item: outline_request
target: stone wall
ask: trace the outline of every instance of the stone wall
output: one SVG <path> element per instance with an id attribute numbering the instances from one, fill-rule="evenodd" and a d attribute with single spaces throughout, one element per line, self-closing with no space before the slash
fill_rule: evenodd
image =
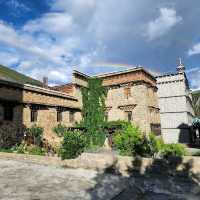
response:
<path id="1" fill-rule="evenodd" d="M 2 86 L 1 84 L 0 91 L 0 99 L 6 100 L 22 102 L 22 94 L 23 92 L 21 88 L 12 87 L 8 86 Z"/>
<path id="2" fill-rule="evenodd" d="M 147 105 L 147 98 L 146 94 L 147 92 L 147 88 L 143 85 L 135 85 L 130 87 L 131 90 L 130 97 L 127 98 L 124 93 L 124 87 L 115 88 L 113 89 L 109 89 L 106 101 L 106 107 L 109 108 L 108 115 L 108 119 L 109 121 L 122 120 L 127 120 L 125 114 L 126 111 L 132 111 L 132 122 L 139 126 L 144 132 L 149 132 L 150 128 L 150 126 L 148 122 L 148 117 L 149 115 Z"/>
<path id="3" fill-rule="evenodd" d="M 130 82 L 143 81 L 150 84 L 151 85 L 156 86 L 156 81 L 153 76 L 151 76 L 141 69 L 140 69 L 130 72 L 117 74 L 119 73 L 117 73 L 113 75 L 110 75 L 102 76 L 103 80 L 103 85 L 106 86 L 121 84 Z"/>
<path id="4" fill-rule="evenodd" d="M 176 73 L 178 74 L 165 75 L 157 78 L 157 82 L 159 102 L 162 129 L 162 133 L 165 143 L 190 143 L 190 133 L 189 126 L 191 125 L 193 116 L 194 116 L 194 112 L 192 106 L 192 101 L 189 94 L 189 90 L 186 77 L 184 73 Z"/>
<path id="5" fill-rule="evenodd" d="M 178 174 L 182 176 L 195 175 L 199 176 L 200 172 L 200 158 L 198 157 L 187 156 L 180 158 L 172 159 L 169 164 L 164 160 L 160 159 L 144 158 L 138 158 L 122 156 L 115 155 L 108 152 L 106 153 L 97 154 L 93 153 L 84 153 L 76 159 L 62 160 L 60 158 L 56 157 L 35 156 L 19 154 L 9 153 L 0 153 L 0 158 L 7 159 L 17 160 L 21 160 L 25 162 L 30 162 L 38 164 L 47 165 L 52 165 L 57 167 L 62 166 L 62 167 L 79 169 L 80 168 L 87 169 L 91 169 L 100 171 L 117 172 L 125 176 L 129 176 L 135 171 L 140 171 L 141 174 L 145 174 L 146 170 L 152 170 L 151 173 L 153 172 L 158 174 L 162 173 L 168 176 L 168 173 L 173 176 Z"/>
<path id="6" fill-rule="evenodd" d="M 124 92 L 125 87 L 121 87 L 112 89 L 113 88 L 109 89 L 108 94 L 106 101 L 106 106 L 108 110 L 108 119 L 109 121 L 120 120 L 127 120 L 125 114 L 126 111 L 132 111 L 132 122 L 140 127 L 143 132 L 148 133 L 151 131 L 150 124 L 159 124 L 160 122 L 159 112 L 157 103 L 156 94 L 155 90 L 153 88 L 149 88 L 146 84 L 133 84 L 130 88 L 130 96 L 127 98 Z"/>
<path id="7" fill-rule="evenodd" d="M 60 140 L 53 131 L 53 128 L 60 123 L 66 126 L 73 126 L 75 122 L 81 120 L 80 105 L 79 101 L 74 97 L 69 97 L 64 94 L 60 93 L 55 93 L 57 92 L 47 90 L 43 88 L 39 88 L 30 86 L 26 86 L 23 90 L 23 86 L 16 87 L 11 85 L 4 85 L 6 86 L 1 85 L 0 92 L 0 123 L 1 127 L 2 127 L 9 123 L 9 126 L 15 128 L 15 132 L 24 134 L 24 128 L 28 128 L 35 124 L 43 128 L 44 128 L 44 137 L 49 140 L 50 143 L 57 145 Z M 3 106 L 5 103 L 13 107 L 13 120 L 8 122 L 4 122 L 3 115 L 4 111 Z M 31 106 L 37 106 L 37 110 L 38 114 L 36 122 L 31 122 Z M 62 121 L 57 123 L 57 108 L 60 108 L 62 111 Z M 74 112 L 74 122 L 70 124 L 69 116 L 69 112 Z"/>
<path id="8" fill-rule="evenodd" d="M 80 86 L 87 87 L 88 84 L 87 79 L 90 77 L 80 72 L 76 71 L 74 71 L 73 74 L 72 79 L 72 83 Z"/>
<path id="9" fill-rule="evenodd" d="M 74 112 L 74 118 L 75 120 L 72 124 L 70 121 L 69 116 L 69 112 L 71 111 L 63 111 L 62 114 L 62 120 L 61 122 L 57 122 L 57 112 L 56 108 L 51 108 L 51 107 L 44 109 L 38 110 L 38 114 L 37 121 L 35 122 L 31 122 L 31 109 L 27 106 L 26 106 L 23 111 L 24 125 L 25 123 L 26 127 L 30 127 L 34 125 L 35 124 L 38 126 L 42 127 L 44 130 L 44 137 L 53 145 L 58 145 L 60 141 L 60 138 L 57 137 L 53 130 L 55 126 L 56 127 L 59 124 L 66 125 L 64 126 L 70 127 L 74 126 L 75 122 L 78 122 L 80 119 L 80 112 Z"/>
<path id="10" fill-rule="evenodd" d="M 22 113 L 23 111 L 23 106 L 21 105 L 13 105 L 13 120 L 11 121 L 5 121 L 4 118 L 4 114 L 5 110 L 4 106 L 0 103 L 0 147 L 7 148 L 7 147 L 11 147 L 16 144 L 19 144 L 23 138 L 25 127 L 23 121 Z"/>
<path id="11" fill-rule="evenodd" d="M 74 108 L 79 108 L 79 104 L 78 100 L 74 99 L 66 98 L 68 97 L 63 97 L 55 96 L 47 94 L 36 92 L 25 90 L 23 92 L 23 102 L 28 103 L 49 105 L 65 107 Z"/>
<path id="12" fill-rule="evenodd" d="M 158 105 L 157 88 L 155 87 L 156 83 L 155 79 L 147 73 L 141 69 L 122 74 L 107 75 L 97 76 L 103 79 L 103 85 L 108 88 L 108 92 L 107 97 L 105 102 L 107 111 L 108 121 L 123 120 L 127 120 L 126 112 L 131 110 L 132 114 L 132 122 L 140 127 L 143 132 L 148 133 L 151 131 L 151 124 L 160 124 L 160 118 Z M 79 85 L 86 86 L 87 84 L 85 76 L 76 74 L 73 74 L 74 84 L 74 91 L 73 95 L 77 98 L 80 103 L 82 108 L 82 99 L 81 90 Z M 127 88 L 131 91 L 127 98 L 125 90 Z"/>
<path id="13" fill-rule="evenodd" d="M 63 92 L 68 94 L 73 95 L 73 91 L 74 93 L 73 88 L 73 84 L 65 84 L 67 85 L 63 85 L 52 87 L 52 89 Z"/>

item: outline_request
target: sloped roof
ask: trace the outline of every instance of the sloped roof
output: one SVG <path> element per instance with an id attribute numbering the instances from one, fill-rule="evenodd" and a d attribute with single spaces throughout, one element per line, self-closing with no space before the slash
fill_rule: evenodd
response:
<path id="1" fill-rule="evenodd" d="M 43 85 L 42 82 L 39 81 L 27 76 L 20 73 L 7 67 L 0 65 L 0 79 L 7 81 L 9 81 L 18 83 L 23 84 L 29 84 L 37 86 L 41 86 Z"/>

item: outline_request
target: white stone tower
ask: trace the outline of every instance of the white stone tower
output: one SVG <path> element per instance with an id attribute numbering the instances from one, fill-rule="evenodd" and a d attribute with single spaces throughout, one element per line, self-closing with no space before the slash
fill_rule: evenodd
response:
<path id="1" fill-rule="evenodd" d="M 161 122 L 162 136 L 165 143 L 190 143 L 190 126 L 192 123 L 193 115 L 194 117 L 194 112 L 192 106 L 192 102 L 189 91 L 189 87 L 187 79 L 185 72 L 185 67 L 182 62 L 181 58 L 179 58 L 179 62 L 177 68 L 177 73 L 166 74 L 156 77 L 157 79 L 158 94 L 159 102 L 160 114 Z"/>

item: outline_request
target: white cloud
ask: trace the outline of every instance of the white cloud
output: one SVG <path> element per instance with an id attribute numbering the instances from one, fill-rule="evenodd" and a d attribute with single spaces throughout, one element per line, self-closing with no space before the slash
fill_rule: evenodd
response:
<path id="1" fill-rule="evenodd" d="M 200 77 L 199 79 L 200 75 L 200 67 L 192 67 L 186 70 L 187 77 L 189 78 L 190 85 L 191 87 L 191 89 L 195 89 L 200 88 Z"/>
<path id="2" fill-rule="evenodd" d="M 196 54 L 200 54 L 200 43 L 195 44 L 190 50 L 189 48 L 188 55 L 191 56 Z"/>
<path id="3" fill-rule="evenodd" d="M 15 55 L 11 52 L 7 52 L 3 51 L 5 52 L 0 52 L 0 58 L 1 64 L 6 66 L 10 66 L 14 65 L 19 62 L 19 59 L 17 55 Z"/>
<path id="4" fill-rule="evenodd" d="M 165 64 L 161 70 L 172 71 L 174 56 L 179 50 L 179 42 L 175 47 L 173 42 L 176 35 L 176 31 L 171 31 L 171 38 L 164 40 L 154 41 L 154 43 L 149 43 L 144 40 L 144 31 L 146 37 L 151 40 L 158 38 L 173 29 L 183 19 L 175 12 L 182 9 L 175 3 L 170 5 L 167 3 L 155 3 L 155 0 L 99 0 L 48 0 L 49 6 L 49 11 L 21 25 L 24 21 L 29 18 L 23 15 L 23 20 L 20 20 L 16 27 L 1 21 L 0 24 L 0 52 L 9 51 L 10 62 L 1 60 L 10 67 L 18 63 L 16 69 L 35 78 L 41 79 L 45 75 L 49 76 L 50 83 L 68 82 L 70 77 L 73 66 L 75 66 L 82 71 L 94 73 L 103 71 L 100 67 L 88 68 L 94 63 L 122 63 L 135 65 L 140 64 L 146 66 L 156 66 L 154 70 L 161 68 L 163 63 Z M 155 11 L 155 7 L 160 8 L 157 19 L 153 18 Z M 184 25 L 179 27 L 185 30 L 187 26 L 194 26 L 189 21 L 185 27 L 186 19 Z M 159 59 L 155 58 L 158 47 L 161 55 Z M 179 34 L 177 38 L 183 37 L 187 34 L 183 30 L 184 34 Z M 35 8 L 30 11 L 37 15 Z M 166 66 L 171 66 L 171 68 L 165 69 Z M 169 9 L 171 5 L 175 9 Z M 186 50 L 183 48 L 180 54 Z M 187 9 L 192 11 L 192 15 L 195 10 Z M 186 15 L 183 12 L 184 19 Z M 164 46 L 168 48 L 159 48 Z M 197 9 L 196 14 L 200 11 Z M 149 19 L 153 19 L 150 23 Z M 6 47 L 3 50 L 2 46 Z"/>
<path id="5" fill-rule="evenodd" d="M 188 74 L 189 79 L 190 81 L 191 89 L 195 89 L 200 88 L 200 77 L 199 79 L 200 75 L 200 67 L 199 70 L 194 72 L 195 73 L 192 73 Z"/>
<path id="6" fill-rule="evenodd" d="M 67 27 L 71 24 L 60 19 L 65 19 L 66 13 L 58 15 L 46 15 L 43 17 L 34 21 L 28 22 L 21 30 L 16 30 L 10 25 L 0 21 L 0 43 L 5 46 L 9 50 L 15 50 L 7 54 L 0 50 L 0 56 L 2 64 L 10 66 L 18 62 L 17 70 L 33 77 L 41 80 L 43 76 L 49 76 L 50 83 L 56 83 L 66 82 L 70 80 L 72 70 L 72 66 L 85 67 L 91 60 L 93 55 L 88 49 L 86 52 L 82 51 L 77 53 L 76 51 L 81 48 L 82 44 L 80 38 L 74 35 L 70 35 L 67 37 L 64 36 L 67 31 Z M 58 17 L 59 19 L 57 24 L 53 16 Z M 44 28 L 45 33 L 41 33 Z M 37 36 L 33 35 L 38 32 Z M 60 24 L 64 22 L 64 25 Z"/>
<path id="7" fill-rule="evenodd" d="M 68 0 L 55 0 L 52 5 L 51 8 L 52 10 L 57 11 L 65 11 L 69 12 L 67 11 L 76 12 L 83 12 L 81 11 L 86 10 L 93 9 L 97 3 L 97 1 L 95 0 L 72 0 L 74 1 Z"/>
<path id="8" fill-rule="evenodd" d="M 152 21 L 148 23 L 147 28 L 146 34 L 149 40 L 153 40 L 159 37 L 164 35 L 168 32 L 177 24 L 182 21 L 182 17 L 178 16 L 177 15 L 176 10 L 168 8 L 160 8 L 160 13 L 159 17 Z"/>
<path id="9" fill-rule="evenodd" d="M 71 31 L 73 25 L 73 21 L 72 16 L 69 15 L 65 13 L 49 13 L 47 14 L 46 14 L 40 18 L 35 20 L 29 21 L 24 27 L 24 31 L 33 32 L 46 32 L 51 34 L 60 35 L 66 34 L 66 33 Z"/>
<path id="10" fill-rule="evenodd" d="M 64 81 L 68 80 L 69 76 L 68 78 L 66 71 L 64 74 L 63 71 L 61 71 L 51 70 L 48 75 L 49 78 L 55 81 L 59 81 L 66 82 Z"/>

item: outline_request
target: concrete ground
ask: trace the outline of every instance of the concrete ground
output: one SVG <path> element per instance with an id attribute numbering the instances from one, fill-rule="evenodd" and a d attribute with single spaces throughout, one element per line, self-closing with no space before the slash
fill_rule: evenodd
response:
<path id="1" fill-rule="evenodd" d="M 123 177 L 118 175 L 112 174 L 112 170 L 104 172 L 98 172 L 93 170 L 79 169 L 71 169 L 53 166 L 45 166 L 41 164 L 36 164 L 23 160 L 13 160 L 4 158 L 0 158 L 0 199 L 5 200 L 74 200 L 72 199 L 80 200 L 96 200 L 100 199 L 105 200 L 109 199 L 118 200 L 195 200 L 200 200 L 200 182 L 192 180 L 189 176 L 181 177 L 183 176 L 177 177 L 173 175 L 169 176 L 157 174 L 157 173 L 141 175 L 141 174 L 134 173 L 132 177 Z"/>
<path id="2" fill-rule="evenodd" d="M 120 177 L 112 175 L 107 175 L 99 177 L 97 172 L 92 170 L 78 169 L 70 169 L 58 168 L 51 166 L 46 166 L 29 163 L 22 161 L 17 161 L 2 159 L 0 159 L 0 199 L 5 200 L 64 200 L 79 199 L 83 200 L 90 199 L 111 199 L 115 196 L 120 192 L 123 185 L 123 181 Z"/>

